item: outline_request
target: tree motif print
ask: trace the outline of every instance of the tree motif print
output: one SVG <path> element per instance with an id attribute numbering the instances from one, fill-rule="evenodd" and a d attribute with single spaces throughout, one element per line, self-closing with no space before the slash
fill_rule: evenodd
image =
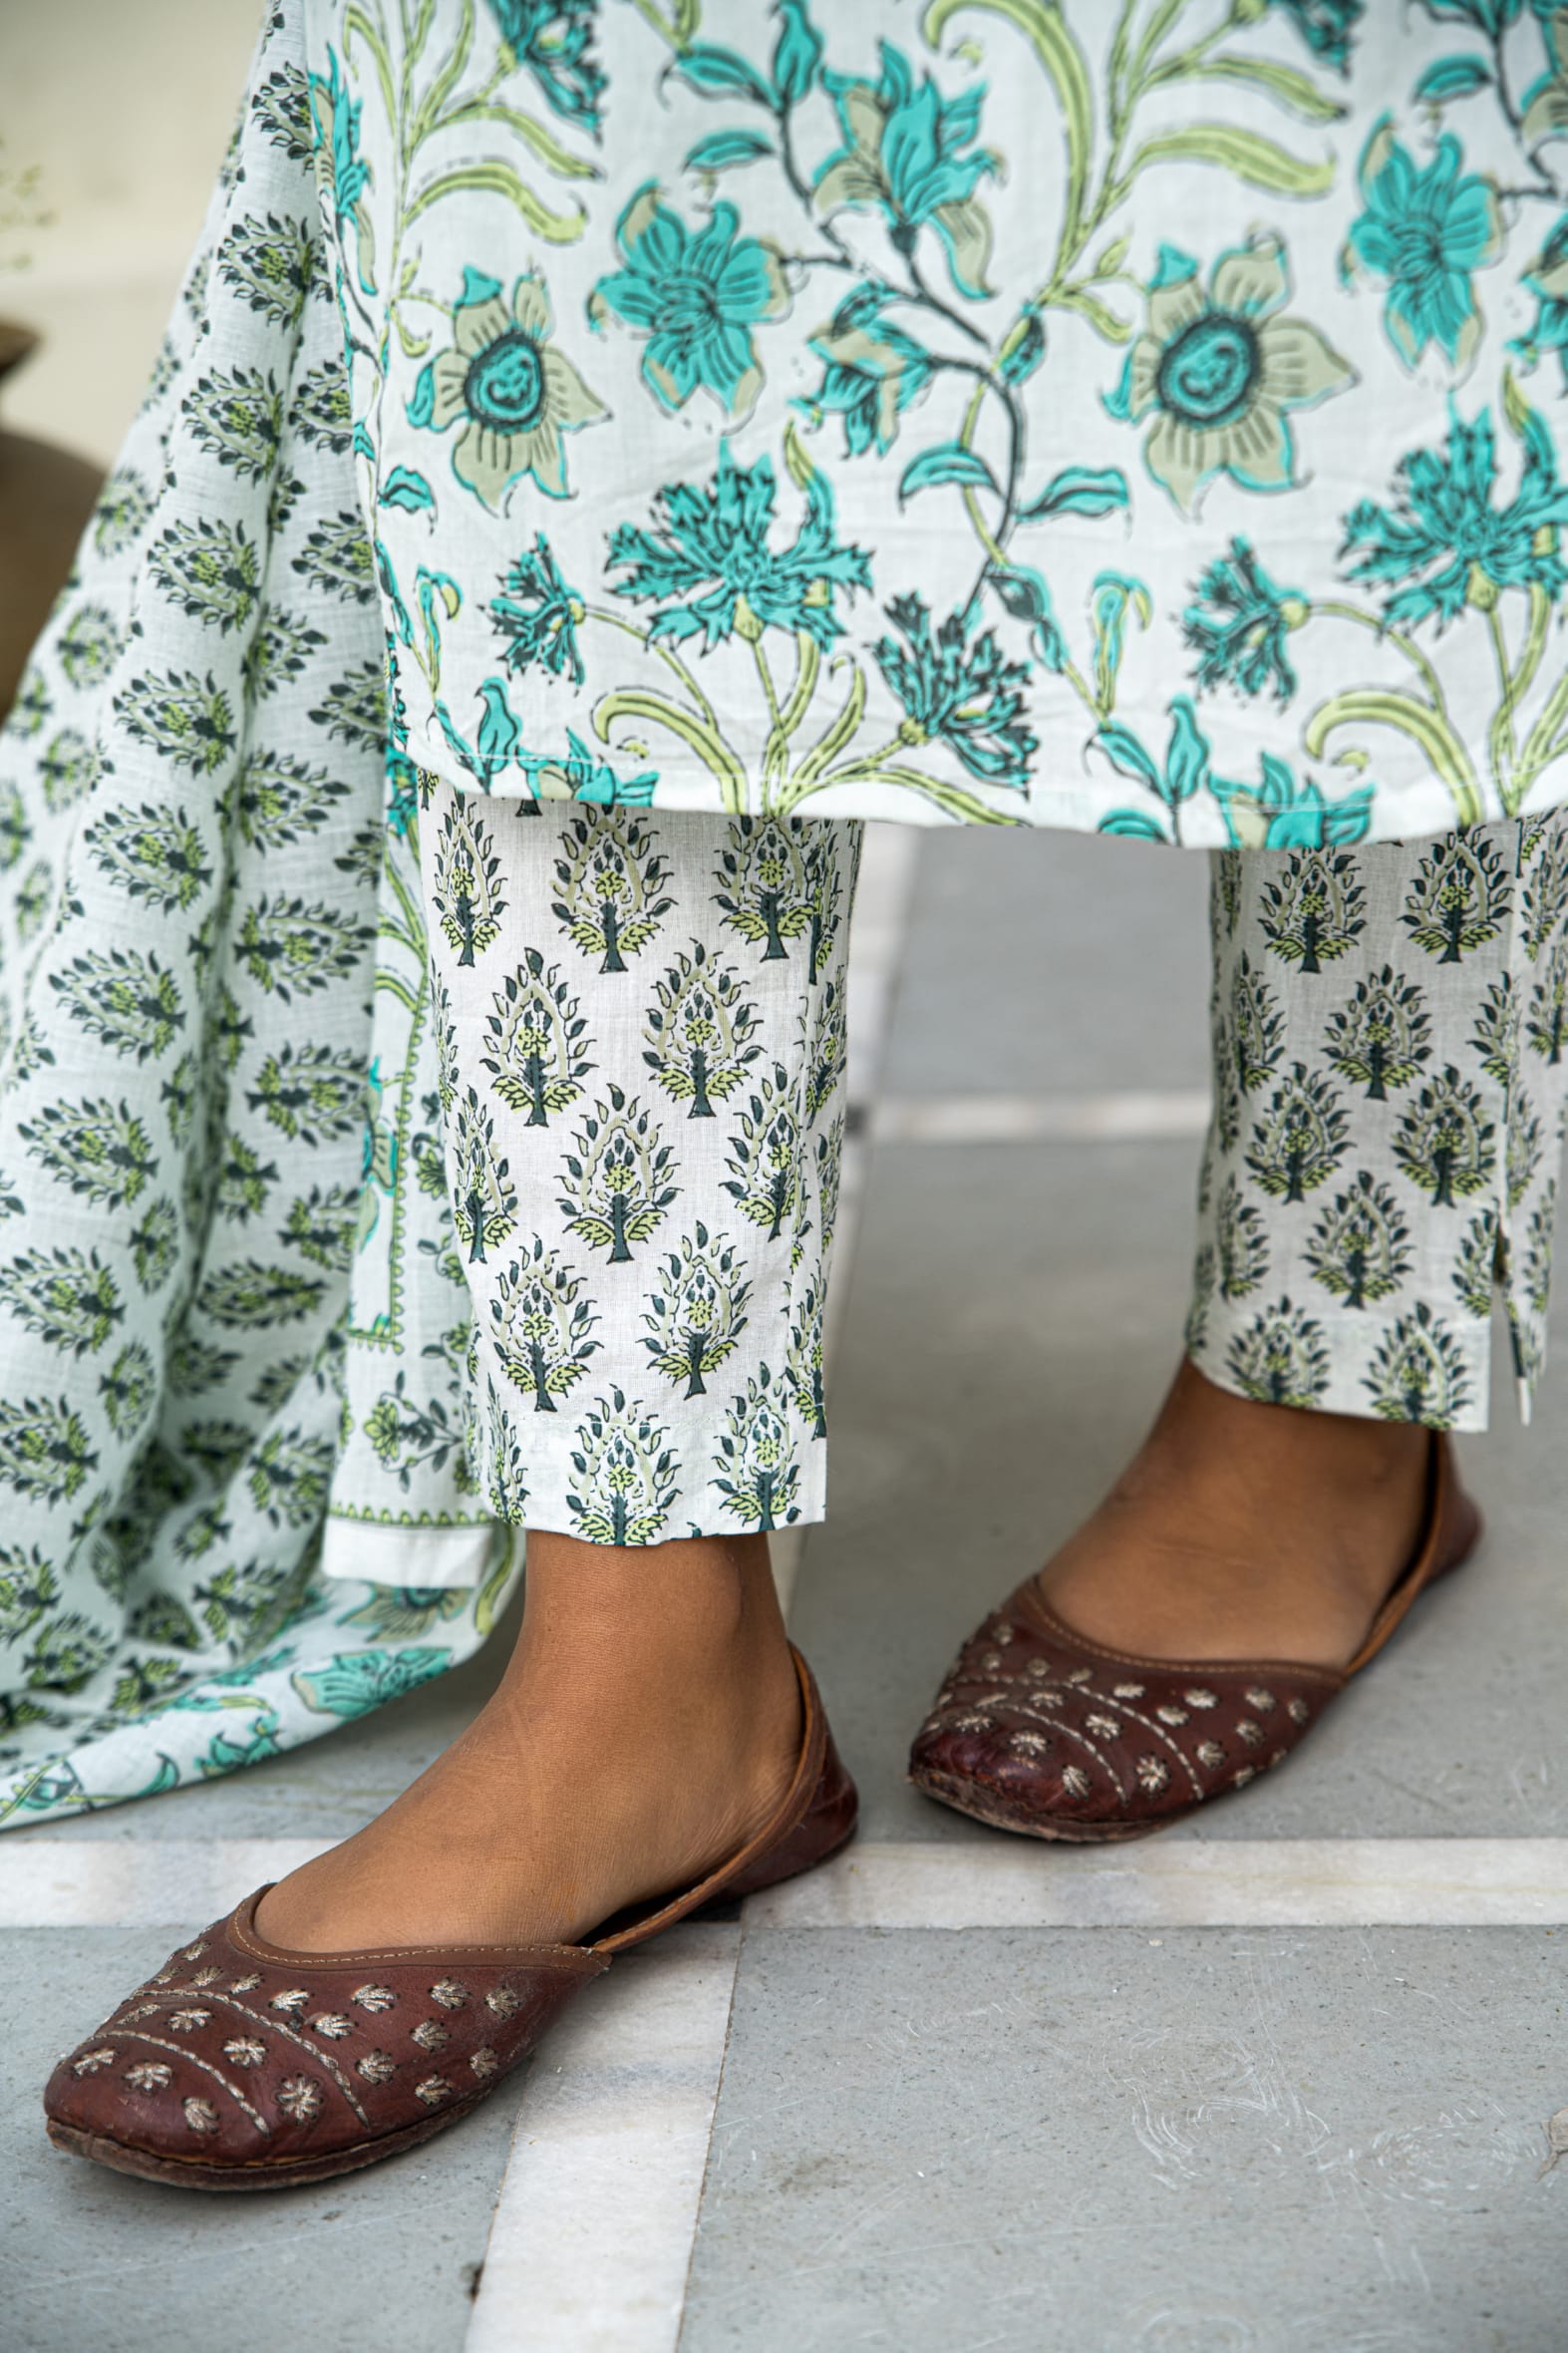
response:
<path id="1" fill-rule="evenodd" d="M 718 861 L 719 886 L 714 895 L 726 925 L 763 950 L 763 961 L 783 958 L 788 953 L 786 943 L 811 930 L 811 885 L 803 840 L 804 821 L 744 817 L 733 820 Z"/>
<path id="2" fill-rule="evenodd" d="M 1568 915 L 1568 829 L 1554 823 L 1545 833 L 1538 854 L 1525 869 L 1527 876 L 1523 889 L 1521 937 L 1527 956 L 1534 962 Z"/>
<path id="3" fill-rule="evenodd" d="M 532 1398 L 535 1412 L 554 1413 L 559 1400 L 584 1376 L 588 1357 L 602 1345 L 590 1335 L 600 1315 L 592 1300 L 582 1295 L 584 1279 L 536 1237 L 530 1249 L 498 1278 L 490 1303 L 491 1338 L 502 1366 L 517 1387 Z"/>
<path id="4" fill-rule="evenodd" d="M 708 1228 L 699 1220 L 694 1235 L 683 1236 L 681 1246 L 664 1261 L 659 1289 L 649 1295 L 642 1321 L 648 1327 L 644 1342 L 656 1368 L 671 1382 L 685 1382 L 685 1398 L 706 1394 L 705 1374 L 715 1371 L 732 1355 L 746 1323 L 752 1286 L 746 1265 L 726 1236 L 710 1237 Z"/>
<path id="5" fill-rule="evenodd" d="M 816 1193 L 819 1209 L 821 1259 L 825 1266 L 830 1255 L 840 1192 L 845 1123 L 836 1119 L 818 1136 L 815 1149 L 816 1169 Z"/>
<path id="6" fill-rule="evenodd" d="M 145 804 L 138 811 L 112 806 L 96 819 L 86 839 L 90 856 L 111 880 L 133 897 L 145 899 L 159 909 L 190 910 L 213 879 L 213 868 L 201 835 L 181 810 L 171 811 Z"/>
<path id="7" fill-rule="evenodd" d="M 1406 1113 L 1391 1145 L 1394 1158 L 1413 1183 L 1429 1194 L 1433 1207 L 1448 1207 L 1486 1188 L 1496 1169 L 1495 1128 L 1485 1117 L 1485 1105 L 1479 1090 L 1461 1077 L 1452 1064 L 1424 1084 L 1416 1100 Z"/>
<path id="8" fill-rule="evenodd" d="M 1274 993 L 1243 950 L 1232 974 L 1229 995 L 1229 1019 L 1226 1035 L 1239 1087 L 1249 1094 L 1266 1084 L 1282 1057 L 1286 1024 Z"/>
<path id="9" fill-rule="evenodd" d="M 573 818 L 554 869 L 561 893 L 552 910 L 583 953 L 600 955 L 602 973 L 625 971 L 625 955 L 639 953 L 654 939 L 675 902 L 663 887 L 670 873 L 651 828 L 631 814 L 610 808 Z"/>
<path id="10" fill-rule="evenodd" d="M 805 1074 L 803 1115 L 807 1126 L 814 1125 L 847 1072 L 847 1009 L 841 985 L 833 979 L 811 996 L 804 1020 L 804 1058 Z"/>
<path id="11" fill-rule="evenodd" d="M 0 1400 L 0 1483 L 13 1488 L 21 1495 L 54 1507 L 73 1498 L 101 1458 L 90 1444 L 85 1424 L 66 1398 L 15 1401 Z"/>
<path id="12" fill-rule="evenodd" d="M 1221 1297 L 1228 1301 L 1242 1299 L 1258 1289 L 1266 1279 L 1270 1255 L 1266 1221 L 1256 1205 L 1244 1199 L 1235 1177 L 1227 1177 L 1215 1210 L 1215 1265 L 1213 1270 Z"/>
<path id="13" fill-rule="evenodd" d="M 1266 1111 L 1254 1127 L 1245 1163 L 1264 1191 L 1286 1202 L 1299 1201 L 1333 1176 L 1347 1149 L 1350 1130 L 1343 1102 L 1332 1083 L 1299 1062 L 1272 1095 Z"/>
<path id="14" fill-rule="evenodd" d="M 492 1383 L 487 1381 L 485 1409 L 488 1475 L 487 1502 L 498 1520 L 515 1523 L 522 1521 L 529 1495 L 520 1444 L 504 1409 L 503 1401 Z"/>
<path id="15" fill-rule="evenodd" d="M 59 1598 L 59 1579 L 36 1545 L 24 1548 L 6 1547 L 0 1550 L 0 1641 L 15 1642 L 27 1636 Z"/>
<path id="16" fill-rule="evenodd" d="M 769 1368 L 764 1364 L 731 1403 L 713 1460 L 718 1474 L 713 1483 L 725 1500 L 725 1508 L 746 1525 L 766 1531 L 792 1523 L 798 1516 L 799 1470 L 793 1456 L 785 1401 L 776 1392 Z"/>
<path id="17" fill-rule="evenodd" d="M 464 1435 L 439 1399 L 429 1398 L 422 1404 L 408 1396 L 408 1371 L 400 1369 L 391 1387 L 383 1392 L 367 1418 L 364 1430 L 380 1461 L 395 1475 L 399 1488 L 406 1494 L 413 1488 L 415 1473 L 424 1466 L 438 1472 L 463 1449 Z"/>
<path id="18" fill-rule="evenodd" d="M 359 1195 L 343 1185 L 312 1186 L 307 1194 L 296 1197 L 291 1203 L 277 1237 L 286 1246 L 298 1249 L 307 1260 L 330 1273 L 347 1267 L 359 1210 Z"/>
<path id="19" fill-rule="evenodd" d="M 616 1387 L 608 1401 L 601 1398 L 576 1430 L 572 1460 L 578 1478 L 566 1497 L 577 1536 L 583 1540 L 624 1545 L 656 1541 L 666 1522 L 676 1490 L 677 1456 L 665 1443 L 668 1433 L 637 1404 L 628 1405 L 623 1392 Z"/>
<path id="20" fill-rule="evenodd" d="M 108 1632 L 78 1611 L 59 1616 L 38 1636 L 24 1662 L 25 1679 L 33 1686 L 68 1693 L 80 1691 L 111 1659 L 114 1644 Z"/>
<path id="21" fill-rule="evenodd" d="M 218 685 L 213 674 L 174 671 L 138 677 L 114 700 L 115 715 L 128 732 L 159 757 L 197 777 L 213 776 L 225 768 L 237 742 L 233 705 L 227 691 Z"/>
<path id="22" fill-rule="evenodd" d="M 1360 1310 L 1400 1289 L 1412 1264 L 1409 1227 L 1390 1188 L 1363 1170 L 1350 1189 L 1342 1193 L 1319 1215 L 1305 1254 L 1315 1279 L 1348 1309 Z"/>
<path id="23" fill-rule="evenodd" d="M 258 601 L 261 569 L 260 551 L 242 523 L 200 517 L 193 523 L 175 523 L 164 530 L 153 546 L 148 560 L 152 575 L 179 609 L 223 635 L 249 621 Z"/>
<path id="24" fill-rule="evenodd" d="M 547 1126 L 550 1116 L 567 1108 L 581 1096 L 583 1080 L 594 1066 L 589 1055 L 588 1023 L 557 966 L 546 967 L 540 950 L 525 949 L 523 964 L 505 977 L 487 1021 L 483 1067 L 493 1075 L 495 1095 L 511 1110 L 526 1113 L 528 1127 Z"/>
<path id="25" fill-rule="evenodd" d="M 1435 1429 L 1450 1429 L 1468 1402 L 1470 1383 L 1462 1351 L 1451 1329 L 1436 1316 L 1425 1301 L 1419 1301 L 1411 1314 L 1398 1320 L 1379 1349 L 1364 1384 L 1372 1399 L 1374 1412 L 1384 1420 L 1417 1423 Z"/>
<path id="26" fill-rule="evenodd" d="M 1490 1208 L 1471 1218 L 1455 1251 L 1451 1275 L 1452 1289 L 1468 1314 L 1479 1320 L 1490 1316 L 1496 1285 L 1505 1275 L 1503 1260 L 1506 1254 L 1497 1213 Z"/>
<path id="27" fill-rule="evenodd" d="M 1495 939 L 1512 904 L 1512 886 L 1495 847 L 1483 832 L 1470 836 L 1452 834 L 1439 840 L 1419 862 L 1401 917 L 1417 944 L 1443 964 L 1459 961 L 1462 956 Z"/>
<path id="28" fill-rule="evenodd" d="M 173 1270 L 179 1242 L 178 1215 L 171 1200 L 165 1196 L 152 1202 L 131 1232 L 130 1245 L 135 1275 L 144 1290 L 153 1295 L 163 1287 Z"/>
<path id="29" fill-rule="evenodd" d="M 121 1350 L 108 1370 L 100 1377 L 99 1390 L 112 1429 L 117 1436 L 128 1441 L 138 1436 L 148 1421 L 158 1399 L 152 1353 L 140 1342 L 133 1341 Z"/>
<path id="30" fill-rule="evenodd" d="M 518 1200 L 508 1158 L 499 1151 L 493 1118 L 470 1085 L 459 1101 L 450 1134 L 451 1201 L 454 1224 L 471 1262 L 483 1262 L 511 1236 L 517 1224 Z"/>
<path id="31" fill-rule="evenodd" d="M 1505 1183 L 1510 1207 L 1518 1207 L 1534 1180 L 1544 1156 L 1545 1142 L 1541 1122 L 1527 1096 L 1521 1091 L 1510 1106 L 1506 1135 L 1505 1160 Z"/>
<path id="32" fill-rule="evenodd" d="M 696 941 L 690 957 L 683 951 L 656 986 L 656 1001 L 647 1009 L 645 1062 L 675 1101 L 690 1103 L 689 1118 L 715 1118 L 715 1106 L 741 1086 L 763 1050 L 754 1038 L 760 1018 L 745 994 L 737 971 L 713 961 L 704 942 Z"/>
<path id="33" fill-rule="evenodd" d="M 739 1117 L 739 1131 L 730 1137 L 729 1167 L 735 1172 L 723 1184 L 751 1222 L 765 1229 L 768 1240 L 778 1239 L 787 1218 L 792 1217 L 800 1198 L 800 1125 L 787 1072 L 777 1064 L 772 1077 L 765 1077 Z"/>
<path id="34" fill-rule="evenodd" d="M 139 1063 L 164 1053 L 186 1020 L 176 979 L 152 956 L 117 948 L 84 954 L 50 978 L 71 1018 L 122 1056 L 133 1055 Z"/>
<path id="35" fill-rule="evenodd" d="M 360 1127 L 366 1083 L 363 1068 L 351 1052 L 322 1045 L 294 1046 L 286 1043 L 262 1061 L 254 1088 L 245 1090 L 246 1105 L 282 1136 L 313 1147 Z"/>
<path id="36" fill-rule="evenodd" d="M 235 933 L 235 950 L 251 982 L 264 992 L 277 994 L 284 1003 L 291 1003 L 295 994 L 317 994 L 354 972 L 374 937 L 371 927 L 320 901 L 309 905 L 299 896 L 271 898 L 264 893 L 245 913 Z"/>
<path id="37" fill-rule="evenodd" d="M 1314 1406 L 1327 1388 L 1330 1359 L 1322 1325 L 1285 1298 L 1265 1309 L 1232 1342 L 1227 1359 L 1227 1367 L 1240 1393 L 1258 1402 L 1306 1410 Z"/>
<path id="38" fill-rule="evenodd" d="M 93 1203 L 116 1209 L 139 1199 L 158 1162 L 145 1125 L 124 1100 L 117 1106 L 105 1100 L 88 1100 L 78 1104 L 50 1103 L 41 1107 L 35 1120 L 19 1123 L 18 1129 L 32 1156 L 58 1180 Z"/>
<path id="39" fill-rule="evenodd" d="M 1366 926 L 1366 894 L 1352 853 L 1313 849 L 1292 852 L 1281 878 L 1265 887 L 1259 921 L 1272 951 L 1307 975 L 1320 973 L 1324 963 L 1347 955 Z"/>
<path id="40" fill-rule="evenodd" d="M 277 1163 L 264 1163 L 246 1139 L 231 1133 L 226 1137 L 220 1154 L 214 1201 L 216 1213 L 233 1223 L 244 1224 L 264 1211 L 271 1188 L 278 1176 Z"/>
<path id="41" fill-rule="evenodd" d="M 499 862 L 487 829 L 466 800 L 452 795 L 444 809 L 435 848 L 434 874 L 431 895 L 444 932 L 459 966 L 469 966 L 498 938 L 506 901 L 501 892 Z"/>
<path id="42" fill-rule="evenodd" d="M 1359 980 L 1349 1003 L 1331 1014 L 1325 1037 L 1325 1056 L 1344 1078 L 1364 1088 L 1367 1101 L 1387 1101 L 1389 1090 L 1407 1087 L 1430 1056 L 1430 1021 L 1421 989 L 1386 964 L 1379 974 Z"/>
<path id="43" fill-rule="evenodd" d="M 1475 1029 L 1468 1042 L 1480 1058 L 1480 1066 L 1502 1089 L 1511 1090 L 1518 1077 L 1520 1046 L 1520 1004 L 1510 973 L 1505 973 L 1489 985 L 1477 1013 Z"/>
<path id="44" fill-rule="evenodd" d="M 219 1326 L 234 1329 L 257 1329 L 297 1321 L 310 1314 L 321 1303 L 326 1288 L 320 1279 L 254 1257 L 212 1269 L 199 1284 L 195 1297 L 197 1311 Z"/>
<path id="45" fill-rule="evenodd" d="M 1559 937 L 1549 952 L 1541 976 L 1532 989 L 1525 1028 L 1533 1051 L 1551 1065 L 1561 1062 L 1565 1036 L 1568 1032 L 1568 938 Z"/>
<path id="46" fill-rule="evenodd" d="M 58 1351 L 80 1357 L 103 1348 L 125 1316 L 125 1306 L 112 1273 L 102 1262 L 97 1251 L 57 1247 L 50 1251 L 29 1251 L 0 1269 L 0 1299 L 25 1326 Z"/>
<path id="47" fill-rule="evenodd" d="M 570 1228 L 593 1247 L 606 1248 L 610 1264 L 631 1261 L 632 1243 L 646 1241 L 657 1229 L 679 1188 L 670 1180 L 677 1159 L 647 1110 L 611 1082 L 608 1103 L 597 1103 L 563 1162 L 569 1188 L 559 1204 Z"/>
<path id="48" fill-rule="evenodd" d="M 813 1276 L 799 1288 L 790 1308 L 785 1378 L 791 1401 L 815 1438 L 826 1437 L 824 1374 L 825 1354 L 824 1344 L 825 1300 L 822 1284 Z"/>
<path id="49" fill-rule="evenodd" d="M 311 836 L 330 821 L 334 805 L 345 797 L 349 788 L 325 769 L 315 767 L 297 755 L 258 748 L 249 753 L 231 789 L 234 816 L 245 841 L 258 848 L 286 848 Z"/>
<path id="50" fill-rule="evenodd" d="M 1556 1179 L 1550 1179 L 1544 1189 L 1542 1197 L 1531 1213 L 1526 1230 L 1526 1244 L 1521 1272 L 1524 1293 L 1535 1316 L 1544 1318 L 1549 1308 L 1558 1186 Z"/>

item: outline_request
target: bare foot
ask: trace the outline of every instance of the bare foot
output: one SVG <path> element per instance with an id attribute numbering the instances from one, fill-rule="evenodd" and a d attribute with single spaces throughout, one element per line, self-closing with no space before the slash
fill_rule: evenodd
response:
<path id="1" fill-rule="evenodd" d="M 799 1756 L 799 1693 L 774 1589 L 765 1535 L 679 1540 L 648 1547 L 597 1546 L 548 1530 L 528 1534 L 524 1628 L 500 1686 L 471 1727 L 368 1829 L 270 1889 L 256 1915 L 262 1935 L 290 1949 L 330 1953 L 364 1946 L 578 1941 L 622 1906 L 686 1886 L 740 1848 L 782 1801 Z"/>
<path id="2" fill-rule="evenodd" d="M 1149 1437 L 1104 1503 L 1039 1573 L 1039 1587 L 1059 1616 L 1089 1638 L 1149 1658 L 1188 1660 L 1282 1660 L 1342 1667 L 1357 1651 L 1383 1598 L 1410 1560 L 1421 1528 L 1431 1435 L 1420 1427 L 1288 1409 L 1241 1399 L 1219 1389 L 1184 1361 Z"/>

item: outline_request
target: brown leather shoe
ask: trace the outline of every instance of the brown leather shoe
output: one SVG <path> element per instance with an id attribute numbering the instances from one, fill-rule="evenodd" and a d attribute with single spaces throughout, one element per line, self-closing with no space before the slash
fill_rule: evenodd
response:
<path id="1" fill-rule="evenodd" d="M 967 1642 L 913 1744 L 908 1779 L 925 1795 L 997 1828 L 1047 1840 L 1087 1843 L 1133 1839 L 1164 1827 L 1282 1762 L 1356 1673 L 1382 1649 L 1422 1590 L 1466 1558 L 1480 1534 L 1480 1514 L 1457 1481 L 1447 1440 L 1433 1436 L 1425 1524 L 1413 1558 L 1384 1602 L 1362 1647 L 1344 1670 L 1284 1662 L 1176 1662 L 1143 1658 L 1092 1642 L 1058 1619 L 1031 1578 Z"/>
<path id="2" fill-rule="evenodd" d="M 837 1755 L 809 1668 L 795 1651 L 804 1714 L 801 1750 L 791 1787 L 770 1823 L 737 1855 L 681 1894 L 618 1915 L 585 1944 L 514 1947 L 401 1948 L 326 1955 L 287 1952 L 266 1942 L 253 1923 L 262 1888 L 172 1957 L 56 2067 L 44 2096 L 49 2132 L 57 2146 L 127 2173 L 205 2189 L 248 2190 L 315 2182 L 356 2170 L 424 2141 L 469 2112 L 528 2055 L 573 1994 L 606 1969 L 613 1957 L 717 1898 L 744 1895 L 809 1868 L 847 1842 L 856 1824 L 857 1792 Z"/>

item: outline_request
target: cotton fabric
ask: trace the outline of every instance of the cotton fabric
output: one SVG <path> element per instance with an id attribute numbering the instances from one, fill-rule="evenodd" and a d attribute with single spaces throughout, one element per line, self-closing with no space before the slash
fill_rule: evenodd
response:
<path id="1" fill-rule="evenodd" d="M 348 345 L 359 484 L 409 756 L 462 788 L 522 797 L 544 789 L 661 808 L 1097 828 L 1199 846 L 1344 845 L 1544 812 L 1568 795 L 1562 411 L 1568 332 L 1568 9 L 1538 0 L 436 0 L 414 11 L 292 0 L 305 29 L 326 240 Z"/>

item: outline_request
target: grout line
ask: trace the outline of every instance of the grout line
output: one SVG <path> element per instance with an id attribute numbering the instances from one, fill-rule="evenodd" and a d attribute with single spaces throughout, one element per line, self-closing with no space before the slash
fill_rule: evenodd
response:
<path id="1" fill-rule="evenodd" d="M 1145 1142 L 1202 1137 L 1209 1123 L 1210 1099 L 1205 1090 L 1126 1090 L 1073 1095 L 969 1094 L 923 1097 L 886 1097 L 872 1105 L 869 1126 L 875 1144 L 963 1144 L 1036 1141 L 1072 1143 Z"/>
<path id="2" fill-rule="evenodd" d="M 629 1953 L 612 1971 L 614 1991 L 587 1990 L 533 2058 L 496 2206 L 465 2353 L 676 2353 L 740 1950 L 738 1925 L 678 1927 L 647 1952 Z"/>
<path id="3" fill-rule="evenodd" d="M 747 1928 L 895 1929 L 1170 1927 L 1530 1926 L 1568 1923 L 1568 1838 L 1204 1841 L 1182 1838 L 1126 1849 L 1088 1847 L 1043 1852 L 1014 1840 L 1007 1846 L 861 1843 L 816 1871 L 747 1900 Z"/>
<path id="4" fill-rule="evenodd" d="M 1017 1839 L 883 1843 L 862 1840 L 816 1871 L 747 1899 L 743 1917 L 749 1929 L 1177 1926 L 1568 1925 L 1568 1838 L 1404 1838 L 1216 1840 L 1177 1835 L 1130 1848 L 1053 1848 Z M 187 1932 L 191 1916 L 223 1913 L 251 1888 L 326 1850 L 335 1841 L 53 1838 L 13 1833 L 0 1850 L 0 1928 L 116 1927 Z"/>

